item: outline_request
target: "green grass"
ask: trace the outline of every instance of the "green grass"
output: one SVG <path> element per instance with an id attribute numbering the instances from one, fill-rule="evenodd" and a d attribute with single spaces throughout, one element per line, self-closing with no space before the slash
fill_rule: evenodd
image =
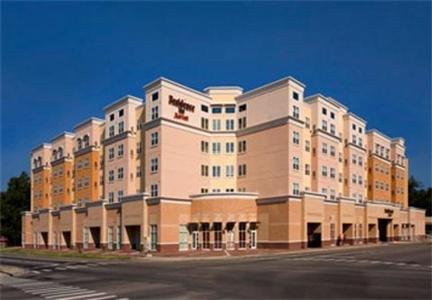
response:
<path id="1" fill-rule="evenodd" d="M 62 258 L 93 259 L 130 259 L 130 256 L 123 254 L 113 254 L 109 252 L 97 251 L 99 252 L 79 252 L 74 250 L 62 251 L 49 250 L 37 249 L 26 249 L 19 247 L 10 247 L 6 248 L 0 248 L 0 254 L 14 254 L 24 256 L 33 256 L 51 258 Z"/>

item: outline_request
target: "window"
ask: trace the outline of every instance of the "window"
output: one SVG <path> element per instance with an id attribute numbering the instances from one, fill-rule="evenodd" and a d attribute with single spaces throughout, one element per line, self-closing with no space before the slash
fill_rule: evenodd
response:
<path id="1" fill-rule="evenodd" d="M 363 184 L 363 180 L 362 176 L 359 175 L 358 178 L 358 184 L 361 185 Z"/>
<path id="2" fill-rule="evenodd" d="M 305 164 L 305 175 L 310 175 L 310 165 L 309 164 Z"/>
<path id="3" fill-rule="evenodd" d="M 154 120 L 158 118 L 159 116 L 159 111 L 158 106 L 155 106 L 151 108 L 151 120 Z"/>
<path id="4" fill-rule="evenodd" d="M 235 113 L 235 106 L 229 106 L 225 107 L 225 113 L 230 114 Z"/>
<path id="5" fill-rule="evenodd" d="M 357 183 L 357 177 L 354 173 L 352 176 L 352 183 L 355 184 Z"/>
<path id="6" fill-rule="evenodd" d="M 299 158 L 297 157 L 293 157 L 293 164 L 292 166 L 294 170 L 299 170 L 300 162 Z"/>
<path id="7" fill-rule="evenodd" d="M 151 197 L 157 197 L 158 195 L 158 185 L 156 184 L 152 184 L 151 187 L 151 194 L 150 192 Z"/>
<path id="8" fill-rule="evenodd" d="M 310 127 L 310 119 L 311 118 L 307 117 L 305 119 L 305 127 L 309 129 Z"/>
<path id="9" fill-rule="evenodd" d="M 361 148 L 362 146 L 363 142 L 362 144 L 362 139 L 360 136 L 358 139 L 358 144 Z"/>
<path id="10" fill-rule="evenodd" d="M 311 141 L 307 140 L 305 142 L 305 151 L 310 152 L 310 142 Z"/>
<path id="11" fill-rule="evenodd" d="M 220 154 L 221 150 L 221 144 L 219 142 L 216 142 L 212 143 L 212 153 L 215 154 Z"/>
<path id="12" fill-rule="evenodd" d="M 111 122 L 112 121 L 113 121 L 115 117 L 114 113 L 110 114 L 110 118 L 109 116 Z"/>
<path id="13" fill-rule="evenodd" d="M 234 143 L 232 142 L 227 142 L 226 145 L 226 153 L 234 153 Z"/>
<path id="14" fill-rule="evenodd" d="M 293 183 L 293 195 L 300 195 L 300 188 L 298 183 Z"/>
<path id="15" fill-rule="evenodd" d="M 356 130 L 356 124 L 352 124 L 352 129 L 355 130 Z"/>
<path id="16" fill-rule="evenodd" d="M 335 177 L 336 179 L 336 172 L 335 168 L 330 168 L 330 178 L 334 179 Z"/>
<path id="17" fill-rule="evenodd" d="M 352 135 L 352 142 L 353 144 L 357 144 L 357 139 L 356 135 Z"/>
<path id="18" fill-rule="evenodd" d="M 247 121 L 246 117 L 241 117 L 243 118 L 239 118 L 238 121 L 238 129 L 242 129 L 247 127 Z"/>
<path id="19" fill-rule="evenodd" d="M 299 94 L 297 92 L 293 92 L 292 94 L 292 98 L 295 100 L 299 100 Z"/>
<path id="20" fill-rule="evenodd" d="M 208 175 L 208 173 L 209 169 L 207 165 L 201 165 L 201 176 L 207 177 Z"/>
<path id="21" fill-rule="evenodd" d="M 330 133 L 334 135 L 335 135 L 335 125 L 334 124 L 330 124 Z"/>
<path id="22" fill-rule="evenodd" d="M 137 142 L 136 146 L 136 150 L 137 154 L 140 154 L 142 151 L 142 146 L 141 142 Z"/>
<path id="23" fill-rule="evenodd" d="M 115 134 L 115 127 L 114 126 L 110 126 L 109 129 L 109 137 L 113 137 Z"/>
<path id="24" fill-rule="evenodd" d="M 226 168 L 226 177 L 234 177 L 234 166 L 232 165 L 227 165 Z"/>
<path id="25" fill-rule="evenodd" d="M 293 143 L 298 145 L 300 142 L 300 137 L 299 132 L 294 131 L 293 134 Z"/>
<path id="26" fill-rule="evenodd" d="M 327 195 L 328 191 L 327 188 L 322 188 L 322 194 L 323 194 Z"/>
<path id="27" fill-rule="evenodd" d="M 122 190 L 121 190 L 117 192 L 117 196 L 118 202 L 120 202 L 122 197 L 124 196 L 122 195 L 124 195 Z"/>
<path id="28" fill-rule="evenodd" d="M 330 115 L 331 119 L 335 119 L 335 113 L 334 112 L 330 112 Z"/>
<path id="29" fill-rule="evenodd" d="M 124 169 L 122 168 L 118 168 L 118 179 L 120 180 L 124 178 Z"/>
<path id="30" fill-rule="evenodd" d="M 204 141 L 201 141 L 201 152 L 206 153 L 208 153 L 208 149 L 209 145 L 208 142 Z"/>
<path id="31" fill-rule="evenodd" d="M 323 107 L 322 109 L 322 113 L 323 115 L 327 115 L 327 109 Z"/>
<path id="32" fill-rule="evenodd" d="M 362 127 L 358 127 L 358 132 L 360 133 L 364 132 L 363 131 Z"/>
<path id="33" fill-rule="evenodd" d="M 208 193 L 208 189 L 206 188 L 201 188 L 201 193 L 203 194 L 207 194 Z"/>
<path id="34" fill-rule="evenodd" d="M 109 170 L 109 179 L 108 177 L 109 182 L 115 181 L 114 180 L 114 170 Z"/>
<path id="35" fill-rule="evenodd" d="M 239 177 L 244 176 L 246 176 L 247 172 L 246 164 L 241 164 L 243 165 L 239 165 L 238 168 L 238 173 Z"/>
<path id="36" fill-rule="evenodd" d="M 207 118 L 201 118 L 201 128 L 207 130 L 208 130 L 209 123 Z"/>
<path id="37" fill-rule="evenodd" d="M 122 157 L 124 154 L 124 146 L 123 144 L 119 144 L 118 147 L 118 157 Z"/>
<path id="38" fill-rule="evenodd" d="M 244 139 L 243 141 L 239 141 L 238 144 L 238 151 L 239 153 L 243 153 L 246 152 L 246 142 Z"/>
<path id="39" fill-rule="evenodd" d="M 221 121 L 218 119 L 214 119 L 212 122 L 212 130 L 215 131 L 220 131 L 221 127 Z"/>
<path id="40" fill-rule="evenodd" d="M 142 174 L 141 170 L 141 166 L 137 166 L 136 173 L 136 177 L 140 178 Z"/>
<path id="41" fill-rule="evenodd" d="M 214 114 L 218 114 L 222 113 L 222 108 L 219 106 L 216 106 L 212 107 L 212 113 Z"/>
<path id="42" fill-rule="evenodd" d="M 322 176 L 327 177 L 327 173 L 328 175 L 327 171 L 327 167 L 326 166 L 322 166 L 321 171 Z"/>
<path id="43" fill-rule="evenodd" d="M 213 166 L 212 169 L 212 176 L 215 177 L 220 177 L 221 173 L 221 169 L 220 166 Z"/>
<path id="44" fill-rule="evenodd" d="M 113 236 L 114 238 L 113 230 L 113 226 L 108 226 L 107 239 L 108 237 L 108 244 L 107 246 L 109 250 L 113 250 Z"/>
<path id="45" fill-rule="evenodd" d="M 239 112 L 242 112 L 247 110 L 247 105 L 245 104 L 243 104 L 239 106 Z"/>
<path id="46" fill-rule="evenodd" d="M 119 125 L 118 130 L 119 134 L 123 133 L 124 131 L 124 122 L 122 121 L 117 125 Z"/>
<path id="47" fill-rule="evenodd" d="M 122 110 L 119 110 L 119 117 L 125 116 L 124 115 L 124 109 L 120 109 Z"/>
<path id="48" fill-rule="evenodd" d="M 335 146 L 331 145 L 330 148 L 330 155 L 333 157 L 335 157 L 335 150 L 336 152 Z"/>
<path id="49" fill-rule="evenodd" d="M 208 106 L 204 105 L 201 105 L 201 111 L 202 111 L 207 113 L 208 111 Z"/>
<path id="50" fill-rule="evenodd" d="M 334 189 L 330 189 L 330 199 L 335 200 L 336 192 Z"/>
<path id="51" fill-rule="evenodd" d="M 108 153 L 108 157 L 110 160 L 114 159 L 115 154 L 114 153 L 114 147 L 110 147 L 112 148 L 109 148 Z"/>
<path id="52" fill-rule="evenodd" d="M 88 147 L 90 143 L 89 138 L 88 134 L 87 136 L 86 134 L 83 138 L 84 147 Z"/>
<path id="53" fill-rule="evenodd" d="M 352 157 L 352 162 L 353 164 L 357 164 L 357 158 L 356 154 L 353 154 Z"/>
<path id="54" fill-rule="evenodd" d="M 151 161 L 151 171 L 152 173 L 156 173 L 158 170 L 158 158 L 152 158 Z"/>
<path id="55" fill-rule="evenodd" d="M 328 127 L 327 126 L 327 121 L 323 120 L 322 121 L 322 125 L 321 123 L 322 130 L 327 131 Z"/>
<path id="56" fill-rule="evenodd" d="M 328 144 L 324 143 L 322 145 L 322 152 L 323 154 L 327 154 L 327 145 Z"/>
<path id="57" fill-rule="evenodd" d="M 152 94 L 152 101 L 155 101 L 159 99 L 159 94 L 160 93 L 156 92 Z"/>
<path id="58" fill-rule="evenodd" d="M 151 133 L 151 146 L 154 146 L 158 144 L 158 132 L 155 132 Z"/>
<path id="59" fill-rule="evenodd" d="M 226 130 L 234 130 L 234 119 L 227 119 L 226 122 Z"/>
<path id="60" fill-rule="evenodd" d="M 293 108 L 293 117 L 297 119 L 301 118 L 300 117 L 299 107 L 294 105 Z"/>

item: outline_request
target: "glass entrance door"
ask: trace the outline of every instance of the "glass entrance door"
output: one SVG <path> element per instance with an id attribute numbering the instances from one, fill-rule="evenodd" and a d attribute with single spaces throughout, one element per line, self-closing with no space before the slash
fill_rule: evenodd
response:
<path id="1" fill-rule="evenodd" d="M 199 241 L 199 232 L 197 231 L 193 231 L 192 234 L 192 242 L 191 246 L 192 250 L 196 250 L 198 249 Z"/>

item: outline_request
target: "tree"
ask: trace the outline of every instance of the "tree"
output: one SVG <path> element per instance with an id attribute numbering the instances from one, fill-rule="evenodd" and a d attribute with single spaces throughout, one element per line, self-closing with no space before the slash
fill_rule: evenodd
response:
<path id="1" fill-rule="evenodd" d="M 19 177 L 13 177 L 9 180 L 7 189 L 5 192 L 1 192 L 0 199 L 0 235 L 7 237 L 9 245 L 20 245 L 21 241 L 21 212 L 29 210 L 30 206 L 30 179 L 26 172 L 22 172 Z"/>
<path id="2" fill-rule="evenodd" d="M 409 180 L 409 186 L 408 184 L 409 194 L 409 206 L 411 206 L 419 208 L 426 209 L 426 215 L 431 217 L 432 213 L 432 187 L 426 188 L 422 188 L 422 184 L 412 176 L 411 176 Z"/>

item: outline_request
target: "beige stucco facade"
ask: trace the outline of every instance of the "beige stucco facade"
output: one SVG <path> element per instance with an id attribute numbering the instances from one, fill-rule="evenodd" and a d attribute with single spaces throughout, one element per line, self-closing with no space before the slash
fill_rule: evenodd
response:
<path id="1" fill-rule="evenodd" d="M 31 211 L 23 214 L 23 246 L 31 247 L 63 248 L 158 251 L 162 252 L 223 250 L 236 251 L 264 248 L 289 249 L 400 240 L 413 240 L 424 238 L 424 211 L 409 207 L 407 199 L 408 162 L 405 151 L 405 141 L 401 138 L 392 139 L 377 130 L 366 130 L 367 122 L 335 99 L 320 94 L 304 97 L 306 85 L 291 77 L 287 77 L 246 92 L 236 86 L 208 87 L 201 92 L 165 78 L 160 78 L 144 86 L 144 99 L 127 95 L 104 107 L 104 117 L 87 119 L 75 126 L 73 133 L 66 132 L 32 150 L 32 176 Z"/>

